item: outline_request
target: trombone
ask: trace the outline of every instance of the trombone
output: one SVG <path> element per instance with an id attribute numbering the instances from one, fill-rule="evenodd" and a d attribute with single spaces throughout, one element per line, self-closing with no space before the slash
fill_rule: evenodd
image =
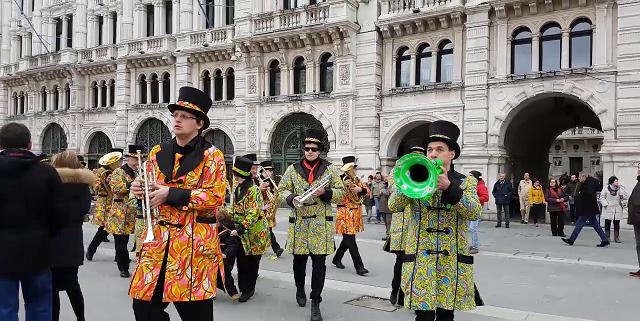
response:
<path id="1" fill-rule="evenodd" d="M 152 221 L 152 214 L 158 216 L 157 209 L 150 209 L 150 200 L 149 196 L 150 192 L 150 186 L 156 183 L 155 175 L 150 175 L 153 173 L 148 173 L 147 167 L 148 161 L 142 162 L 142 158 L 141 151 L 137 149 L 138 167 L 138 175 L 143 179 L 144 183 L 144 187 L 143 210 L 143 214 L 146 220 L 146 226 L 147 230 L 145 238 L 143 243 L 149 243 L 154 241 L 154 237 Z"/>

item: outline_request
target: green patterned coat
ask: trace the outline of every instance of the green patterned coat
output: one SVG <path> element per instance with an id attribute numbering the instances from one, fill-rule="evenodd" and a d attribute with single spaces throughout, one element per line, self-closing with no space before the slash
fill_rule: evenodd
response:
<path id="1" fill-rule="evenodd" d="M 390 251 L 395 252 L 405 252 L 405 246 L 406 232 L 407 224 L 411 216 L 411 206 L 406 206 L 404 210 L 396 213 L 393 213 L 389 229 L 389 245 Z M 395 183 L 393 175 L 389 175 L 387 179 L 388 183 L 388 189 L 391 193 L 396 190 Z M 390 173 L 394 173 L 395 168 L 392 168 Z"/>
<path id="2" fill-rule="evenodd" d="M 234 210 L 233 219 L 238 231 L 245 230 L 240 236 L 244 251 L 246 255 L 261 255 L 265 253 L 267 248 L 270 244 L 270 237 L 268 227 L 268 223 L 264 216 L 262 211 L 263 203 L 261 192 L 257 186 L 252 184 L 246 191 L 242 191 L 240 195 L 236 194 L 236 200 L 234 206 Z"/>
<path id="3" fill-rule="evenodd" d="M 298 209 L 293 206 L 292 201 L 295 196 L 303 194 L 310 186 L 306 179 L 306 175 L 303 168 L 302 161 L 298 161 L 287 168 L 278 187 L 279 194 L 292 209 L 289 219 L 288 238 L 286 246 L 286 250 L 290 253 L 302 255 L 311 254 L 332 254 L 335 249 L 334 238 L 334 217 L 331 203 L 336 203 L 342 200 L 344 193 L 344 185 L 340 177 L 339 170 L 325 160 L 320 160 L 312 185 L 321 180 L 326 176 L 331 176 L 331 182 L 325 187 L 326 193 L 319 197 L 312 196 L 306 203 L 310 204 Z"/>
<path id="4" fill-rule="evenodd" d="M 470 310 L 475 308 L 473 273 L 473 258 L 468 252 L 469 247 L 466 235 L 468 228 L 468 221 L 476 220 L 482 212 L 476 190 L 477 180 L 471 176 L 467 177 L 452 170 L 448 175 L 452 184 L 448 191 L 442 192 L 438 191 L 429 201 L 421 201 L 409 198 L 402 194 L 395 192 L 390 197 L 389 206 L 392 211 L 399 212 L 410 205 L 411 209 L 406 231 L 405 250 L 401 286 L 405 294 L 405 307 L 414 310 L 434 310 L 438 308 L 453 310 Z"/>

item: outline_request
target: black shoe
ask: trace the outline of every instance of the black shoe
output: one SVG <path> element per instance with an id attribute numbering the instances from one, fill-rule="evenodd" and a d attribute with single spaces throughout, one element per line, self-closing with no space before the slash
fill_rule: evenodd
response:
<path id="1" fill-rule="evenodd" d="M 319 307 L 319 302 L 312 302 L 311 307 L 311 316 L 310 320 L 313 321 L 321 321 L 323 320 L 322 317 Z"/>
<path id="2" fill-rule="evenodd" d="M 306 305 L 307 299 L 306 295 L 304 291 L 297 291 L 296 294 L 296 300 L 299 307 L 305 307 Z"/>
<path id="3" fill-rule="evenodd" d="M 282 253 L 283 255 L 284 249 L 280 248 L 281 249 L 278 249 L 275 253 L 278 258 L 281 257 Z"/>
<path id="4" fill-rule="evenodd" d="M 501 227 L 501 223 L 497 223 L 499 224 L 495 224 L 497 225 L 494 227 L 499 228 Z"/>
<path id="5" fill-rule="evenodd" d="M 122 270 L 124 271 L 120 271 L 120 277 L 125 278 L 129 278 L 131 276 L 129 271 L 127 270 Z"/>
<path id="6" fill-rule="evenodd" d="M 561 237 L 565 237 L 567 236 L 563 233 L 557 235 Z"/>
<path id="7" fill-rule="evenodd" d="M 521 224 L 525 224 L 525 221 L 523 220 L 521 220 Z"/>
<path id="8" fill-rule="evenodd" d="M 509 223 L 506 223 L 505 226 L 505 228 L 509 228 Z"/>
<path id="9" fill-rule="evenodd" d="M 358 275 L 363 276 L 369 273 L 369 272 L 366 268 L 362 267 L 364 268 L 357 269 L 356 272 Z"/>
<path id="10" fill-rule="evenodd" d="M 397 305 L 402 306 L 404 306 L 404 293 L 403 291 L 399 291 L 397 303 Z"/>
<path id="11" fill-rule="evenodd" d="M 345 269 L 345 266 L 339 261 L 337 261 L 333 260 L 332 263 L 339 269 Z"/>
<path id="12" fill-rule="evenodd" d="M 86 253 L 86 258 L 88 261 L 92 261 L 95 253 L 89 252 Z"/>
<path id="13" fill-rule="evenodd" d="M 392 305 L 396 305 L 396 304 L 398 300 L 398 290 L 396 289 L 397 290 L 392 290 L 389 300 Z"/>
<path id="14" fill-rule="evenodd" d="M 255 291 L 253 290 L 249 292 L 243 292 L 238 300 L 240 303 L 246 302 L 254 295 Z"/>
<path id="15" fill-rule="evenodd" d="M 603 241 L 599 244 L 595 246 L 600 247 L 605 247 L 611 244 L 610 243 L 609 241 Z"/>
<path id="16" fill-rule="evenodd" d="M 561 240 L 567 244 L 572 246 L 574 243 L 574 241 L 570 241 L 572 240 L 565 238 L 561 238 L 563 239 Z"/>

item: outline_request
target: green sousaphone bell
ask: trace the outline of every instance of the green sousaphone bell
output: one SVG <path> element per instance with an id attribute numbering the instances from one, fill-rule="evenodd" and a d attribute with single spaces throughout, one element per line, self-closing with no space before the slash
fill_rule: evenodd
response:
<path id="1" fill-rule="evenodd" d="M 432 160 L 423 155 L 414 153 L 410 153 L 397 160 L 393 175 L 396 187 L 399 192 L 411 198 L 429 200 L 437 189 L 438 176 L 443 173 L 442 169 L 443 163 L 441 159 Z"/>

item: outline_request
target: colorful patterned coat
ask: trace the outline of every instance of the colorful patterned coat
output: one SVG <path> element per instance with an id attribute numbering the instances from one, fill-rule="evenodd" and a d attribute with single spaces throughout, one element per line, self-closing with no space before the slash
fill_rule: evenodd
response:
<path id="1" fill-rule="evenodd" d="M 362 215 L 362 204 L 361 197 L 367 194 L 368 188 L 365 183 L 358 181 L 357 186 L 363 189 L 359 195 L 353 195 L 348 189 L 346 181 L 345 184 L 345 192 L 341 202 L 337 205 L 336 224 L 336 233 L 341 234 L 355 235 L 356 233 L 364 231 L 364 225 Z"/>
<path id="2" fill-rule="evenodd" d="M 110 191 L 108 185 L 110 175 L 112 171 L 104 167 L 99 167 L 94 173 L 97 177 L 96 183 L 93 187 L 96 197 L 96 202 L 94 212 L 92 219 L 92 223 L 97 226 L 101 227 L 105 226 L 105 218 L 108 212 L 111 207 L 112 199 L 110 196 Z"/>
<path id="3" fill-rule="evenodd" d="M 391 252 L 405 252 L 405 242 L 407 230 L 407 225 L 411 216 L 411 207 L 406 205 L 405 210 L 393 213 L 389 229 L 389 247 Z M 392 168 L 387 179 L 389 185 L 385 192 L 392 193 L 396 190 L 395 182 L 393 175 L 395 168 Z"/>
<path id="4" fill-rule="evenodd" d="M 211 224 L 215 209 L 223 204 L 226 190 L 224 154 L 198 136 L 182 149 L 193 149 L 185 156 L 173 150 L 180 150 L 173 140 L 153 148 L 150 153 L 148 165 L 159 183 L 171 187 L 167 201 L 159 207 L 159 217 L 154 219 L 153 231 L 156 241 L 143 244 L 138 264 L 132 278 L 129 294 L 132 298 L 150 301 L 158 278 L 165 251 L 168 248 L 166 275 L 163 294 L 163 302 L 204 300 L 215 297 L 218 270 L 222 268 L 222 258 L 215 224 Z"/>
<path id="5" fill-rule="evenodd" d="M 276 218 L 279 202 L 279 194 L 276 186 L 272 186 L 271 182 L 269 187 L 273 194 L 273 198 L 271 202 L 267 202 L 265 197 L 265 193 L 262 193 L 265 203 L 263 207 L 264 216 L 268 223 L 269 228 L 273 228 L 277 225 Z"/>
<path id="6" fill-rule="evenodd" d="M 324 160 L 319 160 L 323 162 L 317 167 L 314 181 L 312 185 L 327 176 L 331 176 L 331 182 L 325 187 L 326 193 L 320 197 L 312 196 L 302 208 L 294 208 L 292 201 L 295 196 L 303 194 L 310 186 L 306 179 L 306 175 L 303 169 L 302 161 L 298 161 L 287 168 L 278 186 L 279 194 L 292 209 L 289 219 L 288 238 L 286 246 L 286 250 L 290 253 L 303 255 L 308 254 L 331 254 L 335 251 L 333 215 L 331 203 L 335 203 L 341 200 L 344 194 L 344 185 L 340 177 L 339 172 L 332 164 Z"/>
<path id="7" fill-rule="evenodd" d="M 105 228 L 108 233 L 116 235 L 126 235 L 133 234 L 135 230 L 135 219 L 137 207 L 135 198 L 130 198 L 129 188 L 136 175 L 135 171 L 126 164 L 114 170 L 109 179 L 109 184 L 112 194 L 112 204 L 105 218 Z"/>
<path id="8" fill-rule="evenodd" d="M 258 187 L 252 184 L 245 192 L 237 197 L 235 201 L 233 218 L 237 230 L 241 225 L 244 230 L 240 235 L 244 251 L 246 255 L 261 255 L 265 253 L 267 248 L 270 244 L 270 237 L 267 222 L 263 215 L 262 209 L 263 205 L 262 196 Z"/>
<path id="9" fill-rule="evenodd" d="M 467 177 L 452 170 L 448 175 L 452 185 L 447 192 L 436 192 L 429 201 L 415 200 L 397 192 L 392 193 L 389 203 L 390 209 L 395 212 L 402 212 L 407 206 L 411 206 L 411 214 L 407 223 L 406 240 L 401 286 L 405 294 L 405 307 L 414 310 L 434 310 L 438 308 L 453 310 L 469 310 L 475 308 L 473 273 L 473 257 L 468 255 L 469 246 L 466 235 L 468 228 L 468 221 L 476 220 L 482 212 L 476 190 L 477 180 L 471 176 Z"/>

